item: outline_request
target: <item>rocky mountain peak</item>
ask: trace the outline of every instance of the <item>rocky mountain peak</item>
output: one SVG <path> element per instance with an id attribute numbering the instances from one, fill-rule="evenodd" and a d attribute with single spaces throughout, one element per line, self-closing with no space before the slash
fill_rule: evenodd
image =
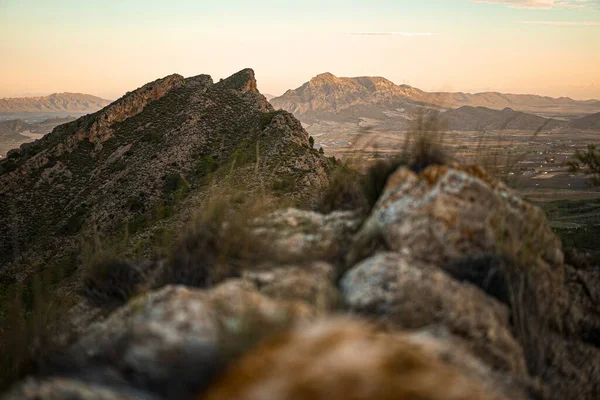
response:
<path id="1" fill-rule="evenodd" d="M 90 142 L 104 141 L 110 138 L 112 131 L 109 127 L 115 123 L 123 121 L 140 113 L 149 102 L 159 99 L 173 89 L 184 85 L 185 79 L 180 75 L 174 74 L 147 84 L 138 89 L 128 93 L 118 100 L 106 107 L 97 114 L 95 120 L 92 125 L 81 130 L 78 135 L 79 140 L 83 136 L 89 138 Z"/>
<path id="2" fill-rule="evenodd" d="M 315 82 L 318 81 L 332 81 L 338 79 L 336 76 L 329 72 L 325 72 L 325 73 L 318 74 L 317 76 L 311 79 L 311 81 Z"/>
<path id="3" fill-rule="evenodd" d="M 251 68 L 247 68 L 217 83 L 215 86 L 220 89 L 228 89 L 235 90 L 241 93 L 254 92 L 258 91 L 257 87 L 257 83 L 254 72 Z"/>

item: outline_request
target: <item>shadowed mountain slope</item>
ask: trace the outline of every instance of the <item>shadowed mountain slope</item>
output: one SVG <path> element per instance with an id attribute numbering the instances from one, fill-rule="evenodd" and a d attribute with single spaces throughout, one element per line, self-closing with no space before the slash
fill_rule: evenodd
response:
<path id="1" fill-rule="evenodd" d="M 464 106 L 458 109 L 448 111 L 440 115 L 441 119 L 446 122 L 448 129 L 466 131 L 518 129 L 519 130 L 534 130 L 538 129 L 549 130 L 560 125 L 559 121 L 548 119 L 534 115 L 516 111 L 509 108 L 500 111 L 482 107 L 476 107 Z"/>
<path id="2" fill-rule="evenodd" d="M 7 121 L 0 121 L 0 141 L 25 140 L 27 140 L 27 136 L 19 135 L 19 133 L 29 129 L 31 125 L 28 124 L 21 120 L 9 120 Z"/>
<path id="3" fill-rule="evenodd" d="M 590 115 L 570 121 L 569 127 L 577 129 L 590 130 L 600 130 L 600 112 L 595 114 Z"/>

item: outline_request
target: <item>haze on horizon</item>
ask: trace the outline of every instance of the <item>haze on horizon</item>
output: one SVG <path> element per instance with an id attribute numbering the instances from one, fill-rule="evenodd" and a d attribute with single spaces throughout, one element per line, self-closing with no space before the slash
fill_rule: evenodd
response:
<path id="1" fill-rule="evenodd" d="M 273 0 L 224 0 L 219 2 L 202 0 L 111 0 L 91 2 L 76 0 L 0 0 L 0 97 L 20 97 L 58 92 L 83 92 L 113 100 L 149 81 L 174 73 L 190 76 L 208 72 L 216 81 L 246 67 L 255 69 L 261 92 L 279 95 L 288 89 L 297 87 L 319 73 L 330 72 L 338 76 L 383 76 L 399 84 L 405 83 L 429 91 L 443 91 L 531 93 L 556 97 L 567 96 L 577 99 L 600 98 L 600 0 L 330 0 L 307 0 L 286 4 Z"/>

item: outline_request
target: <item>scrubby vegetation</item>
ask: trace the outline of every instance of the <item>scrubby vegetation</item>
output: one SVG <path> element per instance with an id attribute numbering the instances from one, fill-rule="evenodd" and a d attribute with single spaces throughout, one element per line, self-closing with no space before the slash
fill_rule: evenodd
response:
<path id="1" fill-rule="evenodd" d="M 577 172 L 581 171 L 590 176 L 590 183 L 595 186 L 600 186 L 600 152 L 594 144 L 590 144 L 585 151 L 578 151 L 573 155 L 572 159 L 567 162 L 567 164 L 573 172 Z"/>
<path id="2" fill-rule="evenodd" d="M 137 293 L 141 286 L 148 278 L 141 269 L 141 267 L 119 259 L 113 258 L 109 258 L 99 261 L 87 269 L 83 282 L 83 295 L 95 304 L 105 307 L 113 305 L 120 305 L 128 301 L 131 296 Z"/>
<path id="3" fill-rule="evenodd" d="M 402 151 L 392 157 L 374 162 L 362 175 L 355 171 L 347 165 L 339 164 L 334 169 L 329 186 L 322 196 L 320 210 L 326 212 L 338 209 L 350 209 L 368 211 L 373 207 L 383 192 L 389 176 L 402 166 L 407 167 L 417 173 L 432 165 L 445 165 L 451 160 L 440 143 L 437 128 L 437 121 L 434 117 L 432 120 L 420 119 L 416 122 L 415 130 L 408 136 Z"/>
<path id="4" fill-rule="evenodd" d="M 268 254 L 267 246 L 258 235 L 251 232 L 250 222 L 255 218 L 278 206 L 275 201 L 259 195 L 249 195 L 229 190 L 219 189 L 207 201 L 193 223 L 189 225 L 186 231 L 175 244 L 161 279 L 163 283 L 183 284 L 195 287 L 209 287 L 227 278 L 238 275 L 244 267 L 249 267 Z"/>
<path id="5" fill-rule="evenodd" d="M 6 389 L 17 380 L 41 368 L 67 344 L 74 340 L 74 330 L 66 316 L 75 303 L 75 299 L 67 292 L 59 290 L 60 284 L 71 277 L 77 268 L 76 255 L 72 255 L 49 266 L 38 265 L 30 275 L 22 282 L 4 280 L 0 284 L 0 392 Z"/>

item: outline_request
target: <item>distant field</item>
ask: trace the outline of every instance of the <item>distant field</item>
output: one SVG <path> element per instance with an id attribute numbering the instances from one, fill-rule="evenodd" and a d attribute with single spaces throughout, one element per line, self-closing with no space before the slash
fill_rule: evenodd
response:
<path id="1" fill-rule="evenodd" d="M 600 197 L 593 199 L 581 199 L 577 200 L 569 199 L 537 203 L 547 214 L 554 232 L 562 239 L 565 248 L 575 248 L 579 250 L 590 254 L 595 263 L 600 265 Z"/>

